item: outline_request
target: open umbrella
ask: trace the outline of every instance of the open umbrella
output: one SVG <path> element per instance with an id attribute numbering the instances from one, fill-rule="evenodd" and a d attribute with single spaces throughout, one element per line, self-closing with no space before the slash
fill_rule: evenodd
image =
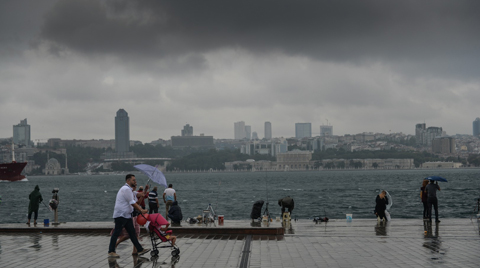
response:
<path id="1" fill-rule="evenodd" d="M 143 173 L 148 176 L 150 180 L 154 182 L 164 186 L 166 188 L 167 188 L 167 184 L 166 179 L 163 173 L 155 167 L 149 165 L 143 164 L 138 164 L 140 165 L 135 165 L 134 168 L 135 168 Z"/>
<path id="2" fill-rule="evenodd" d="M 424 179 L 426 180 L 430 180 L 437 181 L 448 182 L 447 179 L 444 178 L 439 176 L 430 176 Z"/>

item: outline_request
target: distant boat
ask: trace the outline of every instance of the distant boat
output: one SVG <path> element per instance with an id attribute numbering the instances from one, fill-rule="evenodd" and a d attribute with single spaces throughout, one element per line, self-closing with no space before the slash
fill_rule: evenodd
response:
<path id="1" fill-rule="evenodd" d="M 21 180 L 25 178 L 25 176 L 21 174 L 23 170 L 27 164 L 26 162 L 22 163 L 18 163 L 14 161 L 13 162 L 0 164 L 0 180 L 13 181 L 17 181 Z"/>
<path id="2" fill-rule="evenodd" d="M 17 181 L 21 180 L 25 178 L 25 176 L 21 174 L 23 170 L 27 164 L 27 162 L 17 163 L 15 160 L 14 149 L 14 145 L 12 141 L 12 162 L 10 163 L 4 163 L 0 164 L 0 180 L 5 181 Z"/>

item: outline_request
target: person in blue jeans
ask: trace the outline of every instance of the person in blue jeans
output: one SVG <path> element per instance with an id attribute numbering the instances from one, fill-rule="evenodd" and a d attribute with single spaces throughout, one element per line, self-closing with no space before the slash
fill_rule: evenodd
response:
<path id="1" fill-rule="evenodd" d="M 129 173 L 126 177 L 126 184 L 120 188 L 117 194 L 116 199 L 113 216 L 115 224 L 115 227 L 111 237 L 108 253 L 108 258 L 117 258 L 121 257 L 115 252 L 115 246 L 118 238 L 123 228 L 127 231 L 130 239 L 137 250 L 137 255 L 142 255 L 149 251 L 149 249 L 144 249 L 138 241 L 132 218 L 132 214 L 135 209 L 143 214 L 147 213 L 147 210 L 141 208 L 136 202 L 134 197 L 133 188 L 137 185 L 135 176 Z"/>

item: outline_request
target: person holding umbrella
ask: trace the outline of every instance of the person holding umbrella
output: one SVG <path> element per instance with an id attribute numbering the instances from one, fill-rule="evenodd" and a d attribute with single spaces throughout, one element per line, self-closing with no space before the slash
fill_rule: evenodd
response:
<path id="1" fill-rule="evenodd" d="M 440 187 L 438 185 L 438 181 L 436 184 L 434 180 L 429 180 L 430 182 L 426 187 L 427 196 L 428 216 L 429 221 L 432 221 L 432 204 L 435 210 L 435 222 L 438 223 L 440 222 L 438 215 L 438 200 L 436 194 L 437 190 L 441 191 Z"/>

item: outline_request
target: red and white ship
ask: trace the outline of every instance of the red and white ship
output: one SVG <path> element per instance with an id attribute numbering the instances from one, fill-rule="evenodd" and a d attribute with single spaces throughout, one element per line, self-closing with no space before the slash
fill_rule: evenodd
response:
<path id="1" fill-rule="evenodd" d="M 23 170 L 27 164 L 27 162 L 17 163 L 15 160 L 14 150 L 14 146 L 12 142 L 12 162 L 10 163 L 1 163 L 0 166 L 0 180 L 11 181 L 17 181 L 21 180 L 25 178 L 25 176 L 21 174 Z"/>

